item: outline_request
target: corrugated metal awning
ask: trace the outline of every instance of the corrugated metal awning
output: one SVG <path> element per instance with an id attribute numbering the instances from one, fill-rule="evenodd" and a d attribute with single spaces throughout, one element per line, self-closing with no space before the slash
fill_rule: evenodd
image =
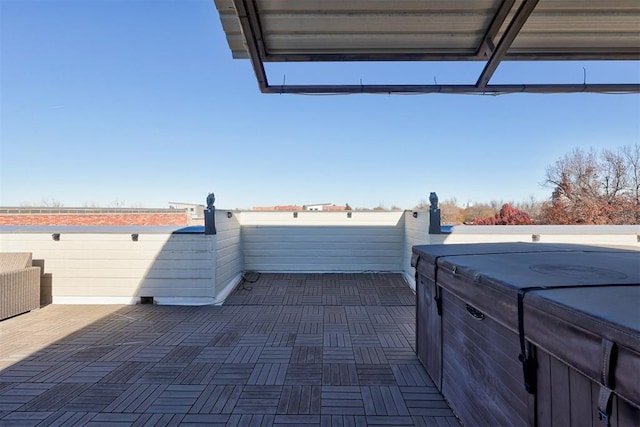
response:
<path id="1" fill-rule="evenodd" d="M 489 85 L 489 80 L 502 60 L 640 60 L 640 3 L 636 0 L 303 0 L 215 0 L 233 57 L 251 59 L 261 91 L 280 93 L 292 92 L 325 93 L 379 92 L 448 93 L 482 92 L 487 93 L 530 92 L 639 92 L 639 84 L 589 85 Z M 310 62 L 315 61 L 483 61 L 487 64 L 474 85 L 385 85 L 269 86 L 264 68 L 264 62 Z"/>

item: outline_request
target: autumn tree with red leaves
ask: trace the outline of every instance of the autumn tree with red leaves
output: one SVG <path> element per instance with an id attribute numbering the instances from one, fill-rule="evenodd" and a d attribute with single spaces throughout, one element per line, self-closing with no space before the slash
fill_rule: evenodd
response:
<path id="1" fill-rule="evenodd" d="M 551 200 L 541 206 L 541 222 L 549 224 L 640 224 L 640 145 L 622 147 L 616 150 L 606 149 L 598 153 L 592 150 L 586 152 L 580 149 L 575 149 L 546 169 L 545 185 L 553 188 Z"/>
<path id="2" fill-rule="evenodd" d="M 527 213 L 519 209 L 518 209 L 507 203 L 502 206 L 499 212 L 492 217 L 480 218 L 474 219 L 473 223 L 476 225 L 531 225 L 533 222 Z"/>

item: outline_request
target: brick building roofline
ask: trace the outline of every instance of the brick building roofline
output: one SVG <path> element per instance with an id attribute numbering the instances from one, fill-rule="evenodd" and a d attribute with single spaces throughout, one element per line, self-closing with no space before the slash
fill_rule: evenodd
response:
<path id="1" fill-rule="evenodd" d="M 175 213 L 177 209 L 165 208 L 86 208 L 70 207 L 68 208 L 62 207 L 0 207 L 0 214 L 132 214 L 139 213 L 143 214 L 160 213 Z"/>

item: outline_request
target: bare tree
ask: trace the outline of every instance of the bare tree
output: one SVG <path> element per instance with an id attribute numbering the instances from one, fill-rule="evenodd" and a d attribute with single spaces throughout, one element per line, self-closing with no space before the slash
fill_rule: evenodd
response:
<path id="1" fill-rule="evenodd" d="M 59 200 L 52 197 L 50 198 L 44 198 L 41 200 L 41 204 L 43 207 L 47 207 L 56 208 L 64 207 L 64 203 Z"/>
<path id="2" fill-rule="evenodd" d="M 640 191 L 638 166 L 640 162 L 640 150 L 637 145 L 633 147 L 624 147 L 616 150 L 606 149 L 597 154 L 593 149 L 587 152 L 577 148 L 557 161 L 546 169 L 545 185 L 553 188 L 551 201 L 544 204 L 542 208 L 543 221 L 548 223 L 569 224 L 575 223 L 592 224 L 614 224 L 637 223 L 640 218 L 638 195 Z"/>
<path id="3" fill-rule="evenodd" d="M 626 146 L 622 148 L 622 154 L 628 167 L 628 183 L 634 214 L 634 224 L 640 224 L 640 145 L 637 144 L 633 146 Z"/>
<path id="4" fill-rule="evenodd" d="M 455 197 L 447 200 L 439 202 L 438 206 L 441 212 L 441 223 L 444 225 L 454 225 L 461 224 L 464 220 L 464 209 L 458 206 Z M 425 199 L 421 199 L 420 203 L 414 207 L 414 210 L 428 210 L 430 207 L 430 202 Z"/>

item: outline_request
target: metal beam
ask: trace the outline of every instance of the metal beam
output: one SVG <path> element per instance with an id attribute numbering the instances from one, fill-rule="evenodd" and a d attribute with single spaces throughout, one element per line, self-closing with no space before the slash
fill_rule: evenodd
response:
<path id="1" fill-rule="evenodd" d="M 475 85 L 281 85 L 271 85 L 264 88 L 263 93 L 282 94 L 307 94 L 311 95 L 348 94 L 467 94 L 496 95 L 518 93 L 534 93 L 543 94 L 566 93 L 640 93 L 640 84 L 631 84 L 521 84 L 491 85 L 481 88 Z"/>
<path id="2" fill-rule="evenodd" d="M 480 89 L 485 88 L 501 61 L 505 56 L 511 45 L 533 11 L 539 0 L 524 0 L 509 25 L 489 59 L 478 79 L 475 85 Z"/>
<path id="3" fill-rule="evenodd" d="M 476 52 L 476 56 L 486 56 L 492 54 L 495 48 L 495 44 L 494 40 L 505 21 L 515 2 L 515 0 L 504 0 L 501 4 L 483 38 L 482 42 Z"/>
<path id="4" fill-rule="evenodd" d="M 280 53 L 272 51 L 262 58 L 264 63 L 277 62 L 382 62 L 386 61 L 393 62 L 449 61 L 470 62 L 484 61 L 488 60 L 482 53 L 478 57 L 474 51 L 466 53 L 450 53 L 432 52 L 410 53 L 405 52 L 395 53 L 360 53 L 356 54 L 346 53 Z M 508 52 L 502 60 L 519 61 L 577 61 L 630 60 L 640 60 L 640 47 L 628 49 L 624 51 L 600 51 L 594 50 L 590 51 L 556 52 L 548 52 L 542 53 L 534 51 L 528 52 Z"/>
<path id="5" fill-rule="evenodd" d="M 254 36 L 255 41 L 258 48 L 258 52 L 262 61 L 265 62 L 265 58 L 268 56 L 265 45 L 259 13 L 256 5 L 255 0 L 245 0 L 245 5 L 248 16 L 250 21 Z"/>
<path id="6" fill-rule="evenodd" d="M 265 93 L 265 90 L 268 86 L 268 81 L 260 52 L 258 46 L 258 40 L 256 37 L 260 30 L 253 27 L 253 22 L 257 22 L 256 16 L 252 17 L 248 14 L 246 2 L 245 0 L 232 0 L 243 32 L 252 66 L 254 70 L 260 91 Z"/>

